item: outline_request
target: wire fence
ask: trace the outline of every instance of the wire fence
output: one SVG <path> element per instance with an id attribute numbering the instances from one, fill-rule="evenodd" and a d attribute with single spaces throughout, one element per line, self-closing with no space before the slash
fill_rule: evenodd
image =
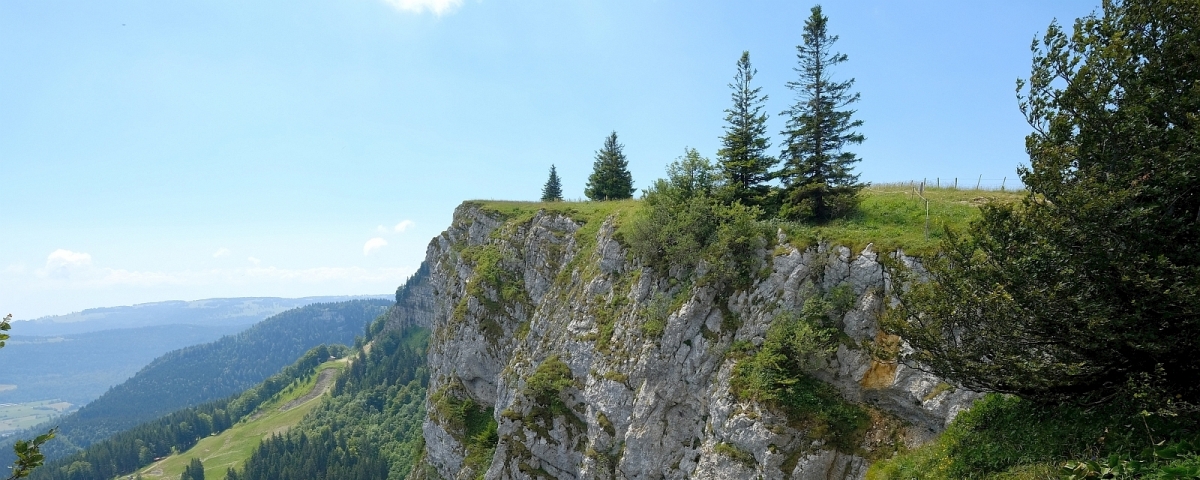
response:
<path id="1" fill-rule="evenodd" d="M 981 175 L 973 178 L 953 177 L 935 177 L 896 182 L 881 182 L 876 185 L 901 185 L 913 187 L 936 188 L 941 188 L 963 190 L 1006 191 L 1019 191 L 1025 188 L 1018 177 L 985 178 Z"/>

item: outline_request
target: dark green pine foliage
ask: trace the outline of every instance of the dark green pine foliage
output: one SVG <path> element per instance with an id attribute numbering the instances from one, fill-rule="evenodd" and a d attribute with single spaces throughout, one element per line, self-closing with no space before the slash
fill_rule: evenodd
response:
<path id="1" fill-rule="evenodd" d="M 550 170 L 549 177 L 542 190 L 541 201 L 546 202 L 563 201 L 562 194 L 561 182 L 554 165 L 552 165 Z"/>
<path id="2" fill-rule="evenodd" d="M 310 350 L 294 363 L 256 386 L 232 397 L 173 412 L 156 420 L 139 425 L 102 441 L 93 443 L 81 452 L 52 461 L 33 471 L 30 480 L 70 480 L 117 477 L 127 475 L 161 457 L 192 448 L 199 440 L 227 429 L 289 386 L 301 382 L 315 374 L 316 368 L 331 357 L 344 356 L 348 349 L 340 345 L 330 346 L 321 345 Z"/>
<path id="3" fill-rule="evenodd" d="M 591 200 L 615 200 L 632 198 L 634 191 L 632 176 L 628 170 L 628 162 L 623 152 L 623 146 L 617 140 L 617 135 L 614 130 L 605 140 L 603 148 L 597 152 L 593 171 L 589 178 L 584 194 Z"/>
<path id="4" fill-rule="evenodd" d="M 744 51 L 737 63 L 737 71 L 733 83 L 728 85 L 732 90 L 733 106 L 725 111 L 727 124 L 722 139 L 722 148 L 717 152 L 718 160 L 733 200 L 748 206 L 764 204 L 771 188 L 765 183 L 773 178 L 771 171 L 779 161 L 766 153 L 771 146 L 766 136 L 768 116 L 762 112 L 764 102 L 769 98 L 765 95 L 760 96 L 761 87 L 751 87 L 751 81 L 757 72 L 752 68 L 748 51 Z"/>
<path id="5" fill-rule="evenodd" d="M 193 457 L 185 468 L 179 480 L 205 480 L 204 468 L 200 459 Z"/>
<path id="6" fill-rule="evenodd" d="M 888 323 L 916 349 L 911 358 L 973 389 L 1012 393 L 1042 401 L 1128 399 L 1145 404 L 1138 411 L 1194 411 L 1200 403 L 1200 185 L 1200 3 L 1196 1 L 1148 0 L 1103 3 L 1103 15 L 1078 19 L 1071 33 L 1052 23 L 1041 43 L 1035 41 L 1031 78 L 1018 84 L 1021 109 L 1034 131 L 1025 139 L 1031 163 L 1018 171 L 1030 194 L 1018 205 L 986 205 L 966 236 L 951 236 L 936 261 L 927 262 L 929 281 L 901 294 L 903 302 Z"/>
<path id="7" fill-rule="evenodd" d="M 822 222 L 848 214 L 857 206 L 858 194 L 863 185 L 858 182 L 859 176 L 853 172 L 853 164 L 860 160 L 855 154 L 844 150 L 847 145 L 862 143 L 866 138 L 854 130 L 862 125 L 862 121 L 851 119 L 855 111 L 846 108 L 859 100 L 859 94 L 850 92 L 854 79 L 839 82 L 832 80 L 832 68 L 848 60 L 848 56 L 831 50 L 839 36 L 830 35 L 827 28 L 828 19 L 817 5 L 813 7 L 804 27 L 803 43 L 797 46 L 798 67 L 794 69 L 800 76 L 796 81 L 788 82 L 786 86 L 796 92 L 796 103 L 782 114 L 789 118 L 782 134 L 786 137 L 780 159 L 785 163 L 779 174 L 784 186 L 781 214 L 784 218 Z"/>
<path id="8" fill-rule="evenodd" d="M 265 480 L 308 479 L 369 480 L 389 478 L 406 478 L 417 463 L 423 451 L 422 422 L 425 417 L 425 402 L 429 373 L 424 359 L 430 330 L 422 328 L 371 329 L 380 333 L 371 336 L 372 346 L 369 353 L 360 352 L 350 365 L 350 369 L 339 377 L 328 400 L 316 408 L 298 425 L 285 434 L 265 439 L 241 468 L 227 471 L 226 480 Z"/>

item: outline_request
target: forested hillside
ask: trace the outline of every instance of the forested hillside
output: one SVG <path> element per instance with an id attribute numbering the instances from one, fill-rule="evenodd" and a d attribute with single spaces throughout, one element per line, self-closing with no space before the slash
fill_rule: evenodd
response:
<path id="1" fill-rule="evenodd" d="M 310 348 L 323 344 L 353 344 L 356 336 L 392 302 L 384 300 L 355 300 L 346 302 L 312 305 L 280 313 L 236 335 L 225 337 L 212 343 L 185 348 L 167 354 L 157 359 L 129 380 L 111 389 L 99 398 L 76 412 L 54 422 L 60 428 L 57 437 L 42 448 L 48 459 L 59 458 L 119 432 L 179 409 L 236 394 L 262 381 L 292 362 Z M 5 446 L 0 452 L 0 463 L 12 463 L 12 450 Z M 46 425 L 14 438 L 24 438 L 54 425 Z"/>
<path id="2" fill-rule="evenodd" d="M 404 479 L 422 456 L 424 443 L 420 428 L 425 416 L 425 400 L 429 377 L 425 356 L 429 333 L 427 328 L 411 328 L 386 330 L 372 339 L 369 351 L 356 354 L 350 369 L 338 378 L 331 397 L 286 434 L 266 439 L 240 469 L 227 473 L 228 480 L 336 479 L 348 480 Z M 483 416 L 475 415 L 486 424 L 490 417 Z M 491 434 L 495 433 L 493 422 Z"/>
<path id="3" fill-rule="evenodd" d="M 55 399 L 81 406 L 97 398 L 110 388 L 128 379 L 156 358 L 172 351 L 217 340 L 224 336 L 238 333 L 250 325 L 219 325 L 209 326 L 176 324 L 114 329 L 83 333 L 42 337 L 16 335 L 5 348 L 10 361 L 20 359 L 24 367 L 20 369 L 7 369 L 0 373 L 0 384 L 12 385 L 16 387 L 0 393 L 0 403 L 16 403 Z"/>
<path id="4" fill-rule="evenodd" d="M 348 350 L 341 346 L 319 346 L 308 351 L 293 364 L 254 387 L 234 396 L 178 411 L 128 430 L 90 446 L 82 451 L 42 466 L 36 470 L 30 478 L 40 480 L 69 480 L 104 479 L 130 473 L 157 458 L 188 449 L 201 439 L 225 430 L 254 412 L 277 394 L 309 376 L 332 356 L 344 355 Z"/>

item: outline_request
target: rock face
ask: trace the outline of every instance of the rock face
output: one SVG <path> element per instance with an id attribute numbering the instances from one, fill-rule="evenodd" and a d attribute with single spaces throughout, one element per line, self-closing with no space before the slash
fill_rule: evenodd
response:
<path id="1" fill-rule="evenodd" d="M 938 432 L 978 394 L 950 387 L 934 376 L 904 366 L 877 362 L 861 346 L 887 340 L 877 325 L 888 281 L 871 246 L 856 255 L 842 247 L 797 248 L 782 242 L 763 254 L 769 268 L 750 289 L 724 294 L 695 281 L 660 276 L 636 263 L 615 236 L 612 222 L 584 224 L 560 214 L 539 213 L 529 218 L 507 220 L 468 202 L 456 210 L 452 226 L 429 244 L 424 270 L 407 286 L 422 302 L 394 314 L 391 321 L 432 327 L 428 413 L 423 428 L 426 444 L 422 476 L 448 478 L 528 479 L 533 478 L 753 478 L 862 479 L 871 460 L 890 453 L 898 443 L 919 444 Z M 800 309 L 809 296 L 840 286 L 853 289 L 854 305 L 840 321 L 845 337 L 835 353 L 817 364 L 810 374 L 836 387 L 846 400 L 869 406 L 873 423 L 857 446 L 835 449 L 806 427 L 758 404 L 739 401 L 729 390 L 736 360 L 727 353 L 734 343 L 761 345 L 771 323 L 780 312 Z M 485 449 L 456 415 L 467 410 L 488 413 L 496 423 L 494 451 L 486 441 Z"/>

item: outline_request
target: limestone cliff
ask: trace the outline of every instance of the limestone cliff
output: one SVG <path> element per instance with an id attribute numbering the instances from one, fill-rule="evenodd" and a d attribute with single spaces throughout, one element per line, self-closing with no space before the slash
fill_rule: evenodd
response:
<path id="1" fill-rule="evenodd" d="M 470 201 L 457 208 L 451 227 L 430 243 L 423 270 L 406 287 L 417 300 L 394 312 L 392 322 L 431 326 L 429 412 L 424 424 L 425 464 L 418 477 L 520 479 L 533 478 L 862 478 L 871 459 L 889 455 L 900 443 L 919 444 L 941 429 L 977 395 L 950 387 L 932 375 L 900 365 L 874 362 L 863 347 L 884 337 L 877 327 L 887 279 L 871 247 L 854 255 L 849 249 L 824 245 L 798 250 L 781 236 L 763 254 L 768 266 L 749 290 L 722 293 L 702 282 L 653 273 L 626 253 L 612 219 L 578 220 L 567 214 L 542 212 L 509 218 Z M 871 426 L 852 446 L 835 448 L 806 426 L 753 402 L 740 402 L 729 390 L 736 360 L 729 352 L 734 343 L 760 345 L 771 322 L 782 311 L 799 309 L 810 295 L 841 285 L 851 288 L 856 299 L 839 324 L 845 335 L 834 353 L 814 367 L 812 375 L 836 387 L 846 400 L 864 405 L 871 413 Z M 458 417 L 482 411 L 496 421 L 495 431 L 473 432 Z M 493 435 L 494 448 L 480 448 L 481 436 Z"/>

